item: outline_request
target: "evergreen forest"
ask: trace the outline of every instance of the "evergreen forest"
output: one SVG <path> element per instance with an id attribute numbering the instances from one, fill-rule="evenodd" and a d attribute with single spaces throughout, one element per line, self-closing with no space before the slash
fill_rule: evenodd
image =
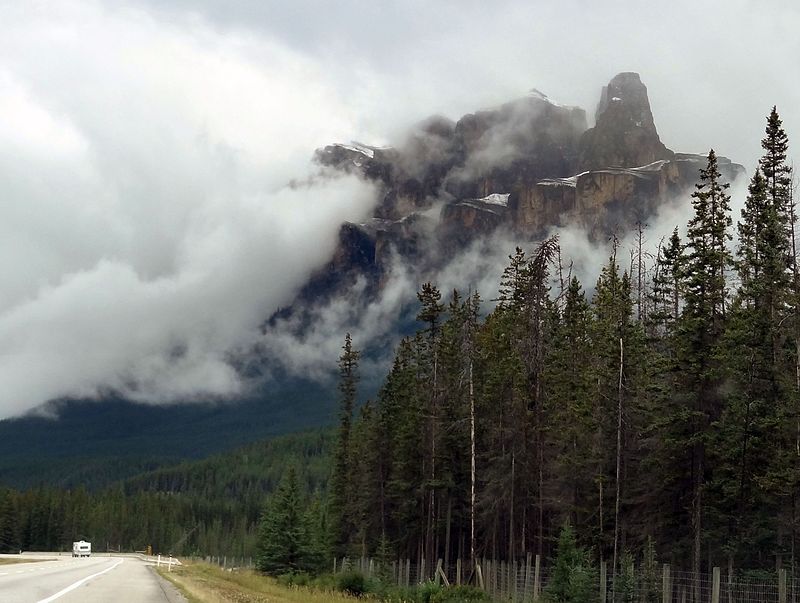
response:
<path id="1" fill-rule="evenodd" d="M 565 525 L 582 549 L 617 568 L 623 559 L 652 548 L 657 558 L 681 570 L 700 572 L 712 565 L 754 569 L 794 568 L 800 521 L 800 283 L 795 230 L 797 223 L 787 137 L 775 108 L 768 117 L 761 158 L 751 178 L 741 216 L 732 216 L 728 183 L 723 181 L 712 149 L 691 198 L 692 216 L 650 255 L 643 250 L 643 226 L 634 250 L 623 249 L 615 241 L 595 283 L 581 283 L 562 259 L 557 236 L 545 239 L 531 250 L 516 249 L 509 258 L 496 299 L 482 300 L 479 292 L 440 291 L 434 283 L 424 283 L 418 293 L 417 332 L 401 340 L 387 376 L 375 398 L 359 405 L 359 350 L 347 334 L 339 361 L 339 425 L 333 430 L 280 438 L 203 461 L 149 472 L 98 491 L 41 487 L 23 491 L 0 488 L 0 550 L 65 550 L 73 539 L 84 538 L 124 549 L 152 549 L 177 554 L 258 556 L 260 568 L 273 573 L 322 568 L 336 555 L 435 560 L 519 559 L 530 553 L 552 558 Z"/>
<path id="2" fill-rule="evenodd" d="M 562 262 L 557 236 L 546 239 L 529 253 L 518 248 L 511 256 L 491 311 L 484 315 L 479 293 L 443 292 L 429 282 L 419 290 L 418 332 L 400 342 L 390 371 L 377 398 L 354 410 L 359 354 L 348 335 L 340 361 L 341 416 L 329 497 L 332 546 L 337 555 L 372 555 L 387 544 L 395 557 L 428 560 L 521 559 L 529 552 L 551 558 L 563 525 L 569 524 L 578 542 L 615 569 L 624 555 L 639 555 L 651 545 L 659 559 L 685 571 L 705 572 L 710 565 L 770 569 L 794 566 L 799 524 L 800 433 L 800 297 L 791 166 L 787 162 L 788 140 L 776 109 L 767 118 L 762 157 L 753 174 L 741 216 L 731 216 L 729 184 L 723 181 L 712 149 L 691 198 L 692 216 L 684 230 L 677 228 L 650 258 L 640 244 L 629 253 L 615 242 L 596 282 L 582 284 Z"/>

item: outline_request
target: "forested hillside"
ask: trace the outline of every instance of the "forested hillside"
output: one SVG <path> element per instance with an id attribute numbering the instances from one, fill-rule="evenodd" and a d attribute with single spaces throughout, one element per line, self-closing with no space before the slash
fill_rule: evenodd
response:
<path id="1" fill-rule="evenodd" d="M 115 550 L 144 550 L 149 544 L 156 552 L 180 554 L 226 555 L 249 556 L 254 554 L 256 527 L 267 496 L 273 489 L 288 466 L 294 467 L 309 497 L 319 496 L 324 489 L 330 472 L 329 455 L 331 436 L 324 430 L 277 438 L 245 447 L 231 453 L 148 472 L 97 492 L 91 492 L 82 487 L 68 490 L 44 487 L 23 491 L 0 489 L 0 551 L 31 550 L 70 550 L 72 541 L 82 538 L 92 541 L 98 552 L 109 546 Z"/>
<path id="2" fill-rule="evenodd" d="M 571 522 L 579 541 L 615 567 L 626 550 L 638 555 L 651 538 L 659 559 L 696 572 L 710 564 L 752 568 L 794 564 L 798 521 L 798 482 L 800 478 L 800 298 L 791 171 L 786 158 L 788 142 L 775 109 L 768 118 L 762 158 L 753 175 L 742 216 L 731 216 L 729 195 L 712 149 L 691 199 L 693 214 L 682 237 L 678 227 L 650 259 L 641 248 L 622 249 L 615 243 L 596 283 L 581 283 L 562 262 L 556 236 L 543 241 L 531 254 L 517 249 L 505 271 L 495 308 L 483 318 L 479 293 L 441 292 L 430 282 L 419 291 L 421 330 L 401 343 L 380 395 L 353 415 L 359 356 L 348 335 L 341 360 L 342 408 L 330 503 L 336 553 L 372 554 L 385 541 L 404 559 L 517 558 L 529 551 L 550 556 L 563 523 Z"/>
<path id="3" fill-rule="evenodd" d="M 310 380 L 277 377 L 251 393 L 248 399 L 201 404 L 147 405 L 119 399 L 58 401 L 47 408 L 55 417 L 33 415 L 0 421 L 0 484 L 16 488 L 47 486 L 74 488 L 82 485 L 91 490 L 102 489 L 113 483 L 154 468 L 222 453 L 267 438 L 328 425 L 333 419 L 334 399 L 327 386 Z"/>

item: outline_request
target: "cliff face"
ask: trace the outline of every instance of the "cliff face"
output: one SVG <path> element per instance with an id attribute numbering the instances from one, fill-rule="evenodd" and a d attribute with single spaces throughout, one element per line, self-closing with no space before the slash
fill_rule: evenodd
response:
<path id="1" fill-rule="evenodd" d="M 687 194 L 698 178 L 699 169 L 706 166 L 706 157 L 699 155 L 675 154 L 672 160 L 658 160 L 643 166 L 631 168 L 609 168 L 586 171 L 568 178 L 545 179 L 521 191 L 515 203 L 511 221 L 516 231 L 534 238 L 553 226 L 576 225 L 595 235 L 627 231 L 657 212 L 659 206 L 682 194 Z M 725 158 L 719 158 L 720 172 L 727 181 L 732 181 L 743 172 L 743 168 Z"/>
<path id="2" fill-rule="evenodd" d="M 581 137 L 579 145 L 579 171 L 598 169 L 609 167 L 630 167 L 646 165 L 658 160 L 671 159 L 675 154 L 664 146 L 658 135 L 653 118 L 646 89 L 638 74 L 629 72 L 616 75 L 603 89 L 597 110 L 595 127 L 586 131 Z"/>
<path id="3" fill-rule="evenodd" d="M 658 210 L 659 206 L 680 195 L 688 196 L 706 162 L 703 156 L 675 153 L 660 141 L 644 84 L 637 73 L 620 73 L 602 89 L 594 127 L 588 130 L 584 110 L 557 104 L 535 89 L 526 96 L 493 109 L 469 114 L 455 122 L 435 116 L 418 125 L 397 148 L 377 148 L 356 143 L 331 145 L 316 152 L 316 160 L 323 166 L 359 174 L 379 185 L 381 197 L 373 220 L 363 225 L 343 225 L 340 247 L 330 264 L 311 280 L 306 290 L 319 292 L 321 283 L 330 286 L 336 274 L 346 281 L 364 275 L 378 286 L 390 263 L 398 257 L 425 270 L 453 254 L 466 245 L 502 227 L 523 243 L 541 237 L 553 226 L 578 225 L 598 240 L 613 232 L 621 234 Z M 721 173 L 730 182 L 744 171 L 741 166 L 719 157 Z"/>

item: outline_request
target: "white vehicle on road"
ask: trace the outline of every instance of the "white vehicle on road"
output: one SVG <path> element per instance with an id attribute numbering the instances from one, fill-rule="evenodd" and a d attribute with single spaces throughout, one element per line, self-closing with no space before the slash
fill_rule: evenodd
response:
<path id="1" fill-rule="evenodd" d="M 82 541 L 73 542 L 73 548 L 72 557 L 91 557 L 91 543 L 81 540 Z"/>

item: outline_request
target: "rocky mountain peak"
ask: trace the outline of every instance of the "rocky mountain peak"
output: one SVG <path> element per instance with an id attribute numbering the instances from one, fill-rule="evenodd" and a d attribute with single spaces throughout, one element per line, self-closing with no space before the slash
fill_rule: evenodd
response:
<path id="1" fill-rule="evenodd" d="M 315 153 L 319 164 L 341 171 L 358 174 L 375 184 L 380 194 L 372 221 L 342 226 L 337 254 L 305 287 L 300 299 L 318 300 L 364 277 L 375 292 L 399 260 L 422 274 L 435 269 L 474 243 L 485 241 L 498 229 L 522 243 L 540 239 L 555 227 L 571 225 L 583 229 L 593 240 L 606 240 L 610 232 L 622 234 L 676 200 L 687 199 L 706 157 L 674 153 L 659 140 L 646 89 L 638 73 L 626 72 L 616 75 L 602 90 L 594 127 L 588 130 L 585 110 L 557 103 L 538 90 L 504 104 L 465 115 L 455 121 L 437 115 L 418 124 L 394 147 L 376 147 L 357 143 L 329 145 Z M 742 167 L 720 157 L 720 170 L 729 182 L 744 172 Z"/>
<path id="2" fill-rule="evenodd" d="M 633 117 L 642 122 L 642 127 L 655 130 L 646 87 L 642 82 L 639 74 L 635 72 L 623 72 L 616 75 L 607 85 L 602 87 L 601 96 L 595 115 L 595 121 L 600 123 L 612 102 L 617 108 L 625 106 L 629 113 L 634 113 Z"/>
<path id="3" fill-rule="evenodd" d="M 671 159 L 675 154 L 660 141 L 655 125 L 648 97 L 647 89 L 637 72 L 624 72 L 615 76 L 602 90 L 596 113 L 596 125 L 584 133 L 579 144 L 579 169 L 588 170 L 606 167 L 634 167 L 646 165 L 658 160 Z"/>

